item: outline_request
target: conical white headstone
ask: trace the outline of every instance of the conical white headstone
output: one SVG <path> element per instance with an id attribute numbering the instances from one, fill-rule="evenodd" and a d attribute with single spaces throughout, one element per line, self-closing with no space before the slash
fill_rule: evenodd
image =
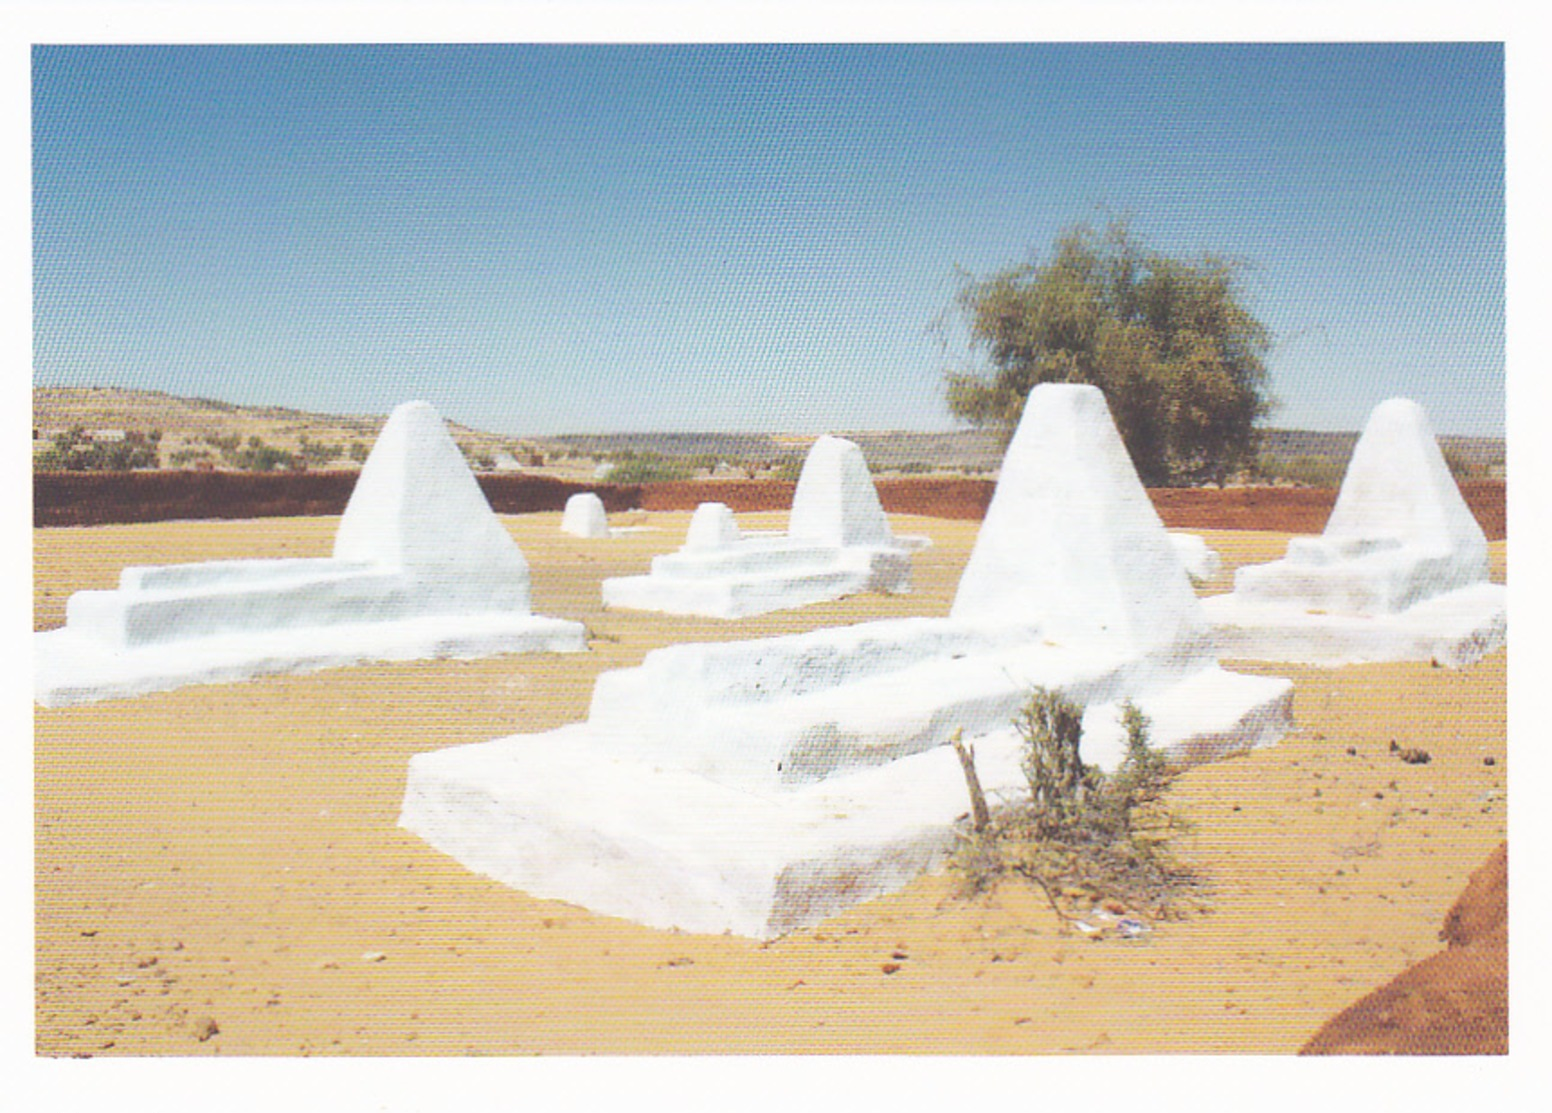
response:
<path id="1" fill-rule="evenodd" d="M 573 536 L 590 539 L 609 538 L 609 530 L 605 508 L 600 497 L 595 492 L 582 492 L 569 497 L 564 509 L 561 530 Z"/>
<path id="2" fill-rule="evenodd" d="M 957 621 L 1040 623 L 1048 639 L 1059 643 L 1120 642 L 1141 651 L 1205 633 L 1205 618 L 1175 548 L 1141 484 L 1099 389 L 1084 384 L 1045 384 L 1032 391 L 1002 465 L 1000 477 L 950 612 Z"/>
<path id="3" fill-rule="evenodd" d="M 1408 399 L 1394 398 L 1382 403 L 1373 410 L 1350 462 L 1334 509 L 1321 536 L 1338 544 L 1391 538 L 1405 545 L 1436 552 L 1481 553 L 1484 579 L 1487 565 L 1487 540 L 1453 479 L 1422 406 Z"/>
<path id="4" fill-rule="evenodd" d="M 444 580 L 519 585 L 526 600 L 529 579 L 526 561 L 514 540 L 495 516 L 463 456 L 432 405 L 419 401 L 402 404 L 392 412 L 361 472 L 338 529 L 333 552 L 336 559 L 372 562 L 400 568 L 423 580 Z"/>
<path id="5" fill-rule="evenodd" d="M 794 539 L 836 546 L 892 544 L 892 535 L 861 449 L 852 442 L 832 436 L 822 436 L 812 446 L 807 456 L 796 488 L 787 534 Z"/>
<path id="6" fill-rule="evenodd" d="M 732 510 L 723 503 L 707 502 L 698 505 L 688 527 L 684 549 L 688 551 L 705 551 L 722 549 L 736 545 L 740 539 L 741 534 Z"/>

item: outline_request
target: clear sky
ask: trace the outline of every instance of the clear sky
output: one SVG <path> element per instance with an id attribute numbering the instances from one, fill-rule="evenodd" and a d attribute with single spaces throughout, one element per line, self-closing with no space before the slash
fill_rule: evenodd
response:
<path id="1" fill-rule="evenodd" d="M 519 46 L 36 46 L 32 54 L 34 384 L 111 385 L 332 412 L 379 413 L 416 396 L 469 425 L 512 434 L 628 430 L 826 431 L 954 427 L 942 399 L 942 370 L 968 358 L 950 307 L 960 281 L 1042 255 L 1062 228 L 1125 213 L 1148 245 L 1190 257 L 1208 251 L 1244 261 L 1247 302 L 1276 337 L 1269 361 L 1279 427 L 1359 429 L 1373 404 L 1399 394 L 1421 401 L 1441 433 L 1504 433 L 1504 52 L 1497 44 L 1165 45 Z"/>

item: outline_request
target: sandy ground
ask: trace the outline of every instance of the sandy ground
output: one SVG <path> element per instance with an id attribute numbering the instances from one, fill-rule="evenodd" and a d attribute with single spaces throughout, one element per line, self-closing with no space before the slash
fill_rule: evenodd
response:
<path id="1" fill-rule="evenodd" d="M 1212 882 L 1210 910 L 1135 941 L 1069 936 L 1035 893 L 1012 885 L 975 900 L 959 898 L 952 876 L 925 876 L 905 890 L 769 944 L 658 931 L 514 892 L 468 872 L 395 826 L 410 755 L 582 719 L 595 676 L 670 642 L 758 636 L 891 615 L 945 614 L 978 524 L 897 517 L 896 531 L 931 534 L 937 545 L 916 556 L 916 592 L 906 597 L 864 597 L 735 623 L 602 611 L 599 580 L 641 570 L 650 554 L 678 547 L 688 513 L 638 515 L 656 530 L 600 543 L 560 535 L 558 513 L 505 518 L 532 564 L 536 611 L 585 621 L 594 635 L 589 654 L 349 668 L 35 713 L 36 1049 L 41 1056 L 794 1052 L 829 1053 L 1294 1052 L 1330 1017 L 1439 947 L 1439 925 L 1467 879 L 1506 835 L 1505 652 L 1461 673 L 1412 664 L 1328 669 L 1260 667 L 1296 680 L 1299 730 L 1276 747 L 1188 772 L 1171 791 L 1174 808 L 1193 824 L 1177 851 Z M 234 557 L 327 555 L 336 518 L 35 530 L 34 628 L 58 626 L 70 591 L 112 585 L 122 565 Z M 1205 532 L 1228 566 L 1208 591 L 1224 589 L 1235 564 L 1279 556 L 1287 535 Z M 1405 765 L 1388 751 L 1390 741 L 1430 751 L 1429 764 Z M 780 528 L 785 514 L 740 516 L 746 528 Z M 1496 579 L 1505 577 L 1502 542 L 1493 544 Z"/>

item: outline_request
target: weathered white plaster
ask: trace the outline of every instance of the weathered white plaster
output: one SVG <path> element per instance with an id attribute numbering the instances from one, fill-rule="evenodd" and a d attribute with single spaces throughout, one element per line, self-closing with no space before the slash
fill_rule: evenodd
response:
<path id="1" fill-rule="evenodd" d="M 891 545 L 891 529 L 880 503 L 861 449 L 852 442 L 834 436 L 822 436 L 810 447 L 794 493 L 788 531 L 791 539 L 835 547 Z"/>
<path id="2" fill-rule="evenodd" d="M 708 502 L 699 504 L 692 516 L 687 532 L 684 549 L 693 553 L 726 549 L 737 545 L 742 537 L 732 510 L 723 503 Z"/>
<path id="3" fill-rule="evenodd" d="M 1353 455 L 1333 511 L 1321 536 L 1292 538 L 1282 560 L 1238 569 L 1233 593 L 1205 601 L 1222 655 L 1332 665 L 1370 661 L 1431 659 L 1452 667 L 1466 666 L 1502 644 L 1506 636 L 1506 596 L 1503 586 L 1489 583 L 1488 543 L 1453 479 L 1422 408 L 1408 399 L 1391 399 L 1375 408 Z"/>
<path id="4" fill-rule="evenodd" d="M 569 497 L 564 509 L 561 527 L 562 532 L 584 539 L 606 539 L 611 535 L 604 506 L 600 497 L 595 492 L 581 492 Z"/>
<path id="5" fill-rule="evenodd" d="M 1218 552 L 1207 544 L 1203 538 L 1194 534 L 1171 532 L 1169 536 L 1179 558 L 1193 583 L 1201 584 L 1216 577 L 1222 569 L 1221 558 Z"/>
<path id="6" fill-rule="evenodd" d="M 803 606 L 862 592 L 906 593 L 910 590 L 911 551 L 928 543 L 926 538 L 893 537 L 859 447 L 847 441 L 829 436 L 818 438 L 807 457 L 797 485 L 787 533 L 740 533 L 731 511 L 721 503 L 701 504 L 693 517 L 682 549 L 653 558 L 649 575 L 606 579 L 601 587 L 605 606 L 732 619 Z"/>
<path id="7" fill-rule="evenodd" d="M 862 900 L 900 887 L 946 854 L 969 803 L 957 757 L 945 743 L 958 728 L 973 742 L 986 791 L 1010 797 L 1023 790 L 1012 717 L 1034 685 L 1060 688 L 1087 707 L 1086 759 L 1113 768 L 1122 753 L 1116 709 L 1128 697 L 1154 718 L 1153 743 L 1187 760 L 1202 760 L 1273 742 L 1289 727 L 1292 687 L 1285 679 L 1231 675 L 1216 665 L 1202 612 L 1173 547 L 1129 464 L 1097 390 L 1045 385 L 1032 393 L 949 618 L 903 618 L 752 641 L 667 647 L 648 654 L 639 667 L 600 675 L 587 721 L 554 731 L 417 755 L 410 764 L 401 824 L 468 866 L 517 888 L 659 927 L 771 937 L 813 923 Z"/>
<path id="8" fill-rule="evenodd" d="M 76 592 L 67 602 L 65 628 L 35 634 L 35 701 L 47 707 L 175 688 L 190 683 L 238 680 L 269 673 L 298 672 L 368 660 L 585 649 L 581 624 L 531 615 L 528 567 L 520 550 L 493 512 L 438 415 L 428 404 L 415 401 L 394 410 L 362 470 L 338 528 L 331 559 L 234 560 L 122 570 L 117 590 Z"/>

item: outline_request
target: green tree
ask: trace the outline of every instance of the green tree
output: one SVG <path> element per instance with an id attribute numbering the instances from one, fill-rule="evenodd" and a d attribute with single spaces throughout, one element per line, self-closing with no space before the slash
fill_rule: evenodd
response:
<path id="1" fill-rule="evenodd" d="M 1119 221 L 1100 233 L 1080 225 L 1060 235 L 1049 262 L 1031 262 L 965 284 L 957 299 L 969 327 L 971 348 L 986 354 L 988 371 L 951 371 L 946 375 L 947 401 L 953 415 L 977 425 L 994 427 L 1010 438 L 1033 386 L 1053 382 L 1089 383 L 1102 389 L 1139 475 L 1149 485 L 1219 482 L 1254 460 L 1255 422 L 1272 408 L 1262 360 L 1270 345 L 1268 330 L 1242 305 L 1234 263 L 1208 256 L 1193 264 L 1143 248 Z"/>

